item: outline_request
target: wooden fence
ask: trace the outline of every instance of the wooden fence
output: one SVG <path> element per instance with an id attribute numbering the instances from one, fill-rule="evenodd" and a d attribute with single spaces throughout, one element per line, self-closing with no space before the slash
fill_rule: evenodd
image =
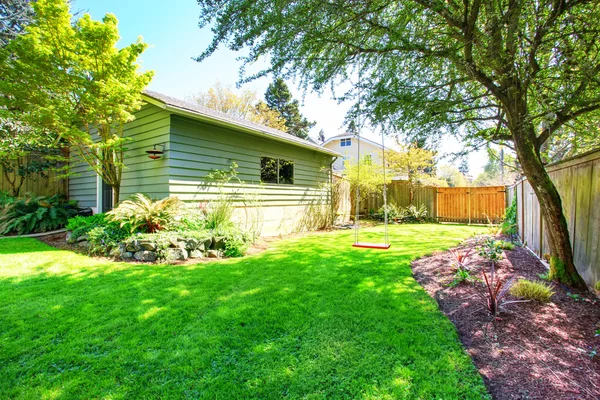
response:
<path id="1" fill-rule="evenodd" d="M 589 286 L 594 287 L 600 279 L 600 149 L 557 163 L 548 165 L 547 170 L 558 190 L 562 199 L 563 211 L 567 220 L 574 257 L 574 261 L 578 271 Z M 519 234 L 523 241 L 530 249 L 541 257 L 549 251 L 546 228 L 541 215 L 540 208 L 537 198 L 529 182 L 525 179 L 508 188 L 508 197 L 510 202 L 516 195 L 517 203 L 517 222 Z"/>
<path id="2" fill-rule="evenodd" d="M 499 223 L 504 216 L 506 203 L 505 196 L 506 191 L 504 186 L 491 186 L 487 187 L 441 187 L 437 188 L 437 210 L 436 214 L 439 222 L 461 222 L 485 224 L 490 222 L 495 223 Z"/>
<path id="3" fill-rule="evenodd" d="M 51 196 L 57 194 L 67 195 L 67 179 L 56 179 L 56 173 L 52 171 L 48 171 L 45 178 L 36 174 L 25 179 L 24 183 L 20 190 L 19 195 L 22 196 L 28 193 L 32 193 L 43 196 Z M 1 165 L 0 167 L 0 191 L 6 191 L 12 194 L 12 189 Z M 15 177 L 13 172 L 9 176 L 11 180 Z"/>
<path id="4" fill-rule="evenodd" d="M 416 187 L 412 204 L 418 207 L 422 204 L 426 206 L 429 216 L 441 222 L 472 223 L 488 223 L 488 219 L 497 224 L 504 216 L 506 203 L 504 186 L 487 187 Z M 410 205 L 410 187 L 405 181 L 394 181 L 388 187 L 387 197 L 388 202 L 397 206 L 406 207 Z M 377 211 L 383 204 L 383 196 L 374 196 L 362 202 L 361 208 L 365 213 L 371 210 Z"/>

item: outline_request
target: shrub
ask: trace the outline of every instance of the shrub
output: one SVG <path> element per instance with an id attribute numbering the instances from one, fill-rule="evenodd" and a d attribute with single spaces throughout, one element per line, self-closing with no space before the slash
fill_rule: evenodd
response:
<path id="1" fill-rule="evenodd" d="M 226 257 L 240 257 L 246 254 L 250 242 L 255 238 L 250 234 L 232 225 L 227 227 L 218 229 L 214 231 L 214 236 L 221 236 L 225 238 L 224 248 L 223 252 Z"/>
<path id="2" fill-rule="evenodd" d="M 87 233 L 89 245 L 88 252 L 91 254 L 98 254 L 109 255 L 111 251 L 127 238 L 131 235 L 129 230 L 114 223 L 110 223 L 103 226 L 97 226 L 93 228 Z"/>
<path id="3" fill-rule="evenodd" d="M 492 238 L 487 238 L 484 243 L 484 244 L 479 247 L 478 254 L 483 257 L 494 263 L 501 259 L 502 249 L 498 241 L 497 241 Z"/>
<path id="4" fill-rule="evenodd" d="M 66 224 L 69 218 L 77 214 L 78 210 L 76 201 L 65 201 L 63 197 L 59 195 L 55 195 L 51 197 L 37 196 L 28 193 L 24 198 L 17 199 L 10 203 L 6 204 L 0 212 L 0 234 L 4 234 L 15 233 L 20 235 L 33 233 L 44 232 L 60 228 Z"/>
<path id="5" fill-rule="evenodd" d="M 516 192 L 514 196 L 510 206 L 506 208 L 505 212 L 505 216 L 504 220 L 501 225 L 501 232 L 508 235 L 515 235 L 517 232 L 517 199 Z"/>
<path id="6" fill-rule="evenodd" d="M 112 221 L 119 223 L 122 228 L 129 227 L 131 233 L 140 232 L 146 232 L 151 233 L 168 229 L 175 224 L 175 217 L 182 207 L 182 203 L 177 197 L 168 197 L 161 200 L 154 200 L 140 193 L 133 196 L 132 200 L 127 200 L 121 203 L 118 207 L 107 213 L 107 218 Z"/>
<path id="7" fill-rule="evenodd" d="M 511 295 L 521 298 L 525 299 L 538 301 L 544 303 L 548 302 L 554 293 L 551 286 L 542 282 L 536 282 L 524 279 L 521 279 L 513 285 L 510 290 Z"/>
<path id="8" fill-rule="evenodd" d="M 423 203 L 418 209 L 413 205 L 408 206 L 405 210 L 405 215 L 403 221 L 408 223 L 413 222 L 413 223 L 418 222 L 422 222 L 426 221 L 427 213 L 427 209 Z"/>
<path id="9" fill-rule="evenodd" d="M 0 191 L 0 208 L 12 203 L 16 201 L 16 197 L 12 196 L 9 192 L 5 191 Z"/>
<path id="10" fill-rule="evenodd" d="M 513 243 L 505 241 L 499 241 L 498 244 L 499 248 L 503 250 L 513 250 L 515 246 Z"/>
<path id="11" fill-rule="evenodd" d="M 191 231 L 203 231 L 206 225 L 203 213 L 199 212 L 200 211 L 186 209 L 181 212 L 176 218 L 171 230 L 180 232 Z"/>
<path id="12" fill-rule="evenodd" d="M 96 227 L 100 226 L 104 226 L 108 224 L 105 214 L 101 213 L 86 217 L 80 216 L 76 216 L 68 220 L 66 227 L 71 233 L 71 240 L 73 241 L 82 236 L 87 234 L 91 230 Z"/>
<path id="13" fill-rule="evenodd" d="M 403 207 L 399 207 L 392 203 L 387 204 L 388 220 L 391 221 L 402 222 L 405 214 Z M 382 220 L 384 219 L 386 206 L 381 206 L 376 215 Z"/>

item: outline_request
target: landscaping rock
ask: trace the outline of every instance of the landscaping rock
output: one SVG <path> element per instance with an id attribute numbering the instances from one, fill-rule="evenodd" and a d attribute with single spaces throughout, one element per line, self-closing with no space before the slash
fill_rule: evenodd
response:
<path id="1" fill-rule="evenodd" d="M 208 237 L 202 242 L 203 248 L 199 247 L 200 250 L 207 250 L 211 248 L 212 244 L 212 237 Z"/>
<path id="2" fill-rule="evenodd" d="M 126 252 L 121 252 L 120 255 L 121 259 L 125 261 L 130 261 L 134 260 L 134 253 L 125 251 Z"/>
<path id="3" fill-rule="evenodd" d="M 204 258 L 204 255 L 202 251 L 198 250 L 192 250 L 189 254 L 189 258 L 200 259 L 200 258 Z"/>
<path id="4" fill-rule="evenodd" d="M 221 236 L 217 237 L 214 237 L 213 240 L 212 245 L 212 249 L 217 250 L 219 250 L 224 249 L 225 245 L 225 242 L 226 238 Z"/>
<path id="5" fill-rule="evenodd" d="M 199 241 L 197 239 L 193 238 L 186 238 L 184 242 L 185 244 L 185 249 L 189 251 L 195 250 L 197 249 L 199 245 Z"/>
<path id="6" fill-rule="evenodd" d="M 157 259 L 157 255 L 156 253 L 151 251 L 142 250 L 134 253 L 134 258 L 139 261 L 152 262 L 156 261 Z"/>
<path id="7" fill-rule="evenodd" d="M 79 243 L 85 241 L 89 240 L 88 239 L 88 235 L 83 235 L 79 237 L 75 240 Z"/>
<path id="8" fill-rule="evenodd" d="M 81 241 L 77 243 L 77 247 L 87 250 L 90 246 L 90 243 L 87 241 Z"/>
<path id="9" fill-rule="evenodd" d="M 166 256 L 167 260 L 186 260 L 188 257 L 188 252 L 183 248 L 169 248 L 168 250 L 167 248 Z"/>
<path id="10" fill-rule="evenodd" d="M 67 231 L 65 236 L 65 240 L 69 243 L 72 243 L 71 237 L 72 239 L 72 233 L 71 231 Z"/>
<path id="11" fill-rule="evenodd" d="M 137 252 L 142 250 L 137 241 L 137 240 L 127 244 L 126 249 L 126 251 L 131 252 Z"/>
<path id="12" fill-rule="evenodd" d="M 140 248 L 140 250 L 155 251 L 156 249 L 156 243 L 149 241 L 140 241 L 139 240 L 138 245 Z"/>
<path id="13" fill-rule="evenodd" d="M 116 258 L 121 257 L 121 255 L 122 253 L 120 248 L 116 247 L 112 249 L 109 254 L 110 254 L 111 257 Z"/>
<path id="14" fill-rule="evenodd" d="M 206 252 L 206 256 L 209 258 L 219 258 L 220 256 L 220 252 L 217 250 L 209 250 Z"/>

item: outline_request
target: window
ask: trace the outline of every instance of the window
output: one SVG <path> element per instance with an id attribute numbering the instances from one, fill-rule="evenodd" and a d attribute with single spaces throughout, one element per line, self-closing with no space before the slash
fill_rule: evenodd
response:
<path id="1" fill-rule="evenodd" d="M 345 139 L 340 139 L 341 147 L 347 147 L 351 146 L 351 138 L 347 138 Z"/>
<path id="2" fill-rule="evenodd" d="M 279 159 L 268 157 L 261 157 L 261 183 L 286 184 L 294 184 L 294 162 L 289 160 Z"/>

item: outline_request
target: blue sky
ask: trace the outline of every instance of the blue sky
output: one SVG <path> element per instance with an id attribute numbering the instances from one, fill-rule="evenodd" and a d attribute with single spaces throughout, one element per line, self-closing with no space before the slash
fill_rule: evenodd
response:
<path id="1" fill-rule="evenodd" d="M 217 80 L 226 85 L 234 86 L 238 80 L 241 63 L 236 58 L 240 55 L 225 49 L 219 49 L 214 55 L 200 63 L 194 61 L 192 57 L 199 55 L 210 42 L 212 35 L 210 28 L 199 29 L 198 24 L 199 8 L 194 0 L 73 0 L 72 11 L 89 12 L 94 19 L 100 19 L 107 13 L 114 13 L 118 19 L 121 38 L 120 45 L 127 45 L 141 36 L 150 46 L 140 59 L 144 69 L 154 70 L 155 76 L 150 85 L 150 89 L 182 99 L 196 92 L 208 90 Z M 294 82 L 287 82 L 296 97 L 302 101 L 301 111 L 308 119 L 318 122 L 310 133 L 314 138 L 322 128 L 327 137 L 342 133 L 342 126 L 348 106 L 331 99 L 331 94 L 326 92 L 320 97 L 313 93 L 303 93 L 297 90 Z M 487 158 L 483 152 L 472 152 L 468 158 L 472 176 L 480 172 Z M 261 98 L 272 79 L 263 78 L 242 86 L 245 89 L 256 90 Z M 442 152 L 459 151 L 460 145 L 453 137 L 444 140 L 440 148 Z M 368 132 L 363 132 L 366 137 L 379 141 L 378 137 Z M 260 64 L 247 68 L 251 71 L 260 68 Z"/>

